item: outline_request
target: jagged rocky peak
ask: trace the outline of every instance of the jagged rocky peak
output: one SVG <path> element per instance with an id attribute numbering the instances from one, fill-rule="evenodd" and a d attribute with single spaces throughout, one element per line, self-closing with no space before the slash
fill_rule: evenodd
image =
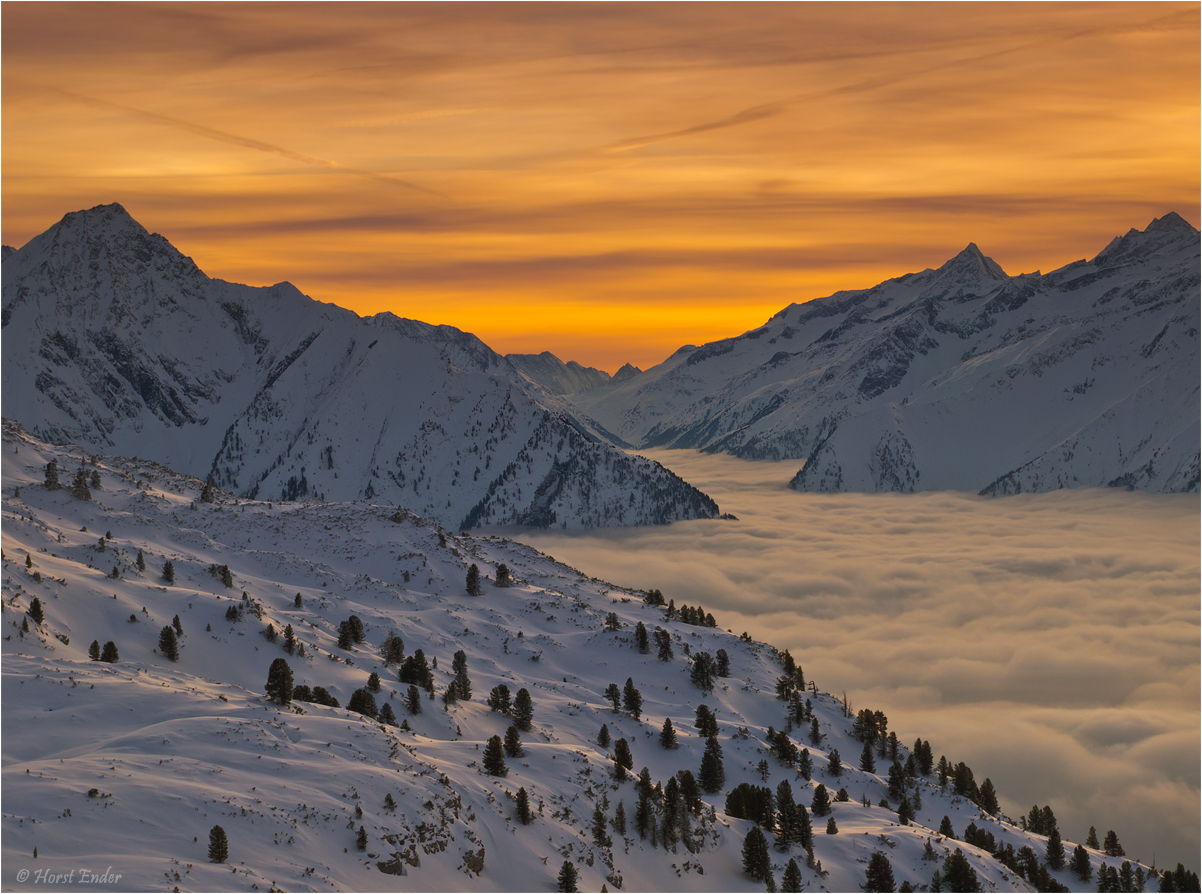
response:
<path id="1" fill-rule="evenodd" d="M 1132 228 L 1123 236 L 1114 238 L 1091 262 L 1094 266 L 1104 267 L 1144 258 L 1159 252 L 1174 251 L 1190 246 L 1197 246 L 1198 230 L 1176 212 L 1170 212 L 1162 217 L 1154 219 L 1143 231 Z"/>
<path id="2" fill-rule="evenodd" d="M 618 382 L 624 381 L 633 377 L 641 373 L 641 369 L 629 363 L 625 363 L 613 376 L 613 381 Z"/>
<path id="3" fill-rule="evenodd" d="M 941 279 L 961 283 L 976 283 L 990 280 L 1003 281 L 1010 279 L 1003 269 L 992 259 L 983 254 L 976 244 L 970 242 L 961 252 L 947 262 L 936 271 Z"/>

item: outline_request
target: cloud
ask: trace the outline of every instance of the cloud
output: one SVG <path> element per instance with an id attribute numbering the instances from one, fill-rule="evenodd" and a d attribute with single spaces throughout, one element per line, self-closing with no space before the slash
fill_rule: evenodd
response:
<path id="1" fill-rule="evenodd" d="M 784 487 L 799 462 L 750 462 L 683 451 L 646 451 L 718 500 L 739 522 L 704 521 L 574 536 L 524 532 L 518 537 L 586 572 L 630 587 L 656 587 L 678 603 L 703 604 L 725 626 L 789 650 L 823 690 L 848 693 L 854 706 L 883 710 L 902 739 L 928 738 L 935 750 L 993 780 L 1010 814 L 1025 813 L 1033 803 L 1053 805 L 1066 840 L 1082 841 L 1089 826 L 1117 830 L 1129 854 L 1199 866 L 1199 539 L 1197 498 L 1092 490 L 992 499 L 957 493 L 804 495 Z"/>

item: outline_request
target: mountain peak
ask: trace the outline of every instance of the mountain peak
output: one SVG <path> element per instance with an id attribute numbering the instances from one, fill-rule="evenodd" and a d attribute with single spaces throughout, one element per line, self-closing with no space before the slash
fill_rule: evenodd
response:
<path id="1" fill-rule="evenodd" d="M 642 372 L 641 369 L 627 362 L 613 375 L 612 380 L 615 382 L 620 382 L 631 378 Z"/>
<path id="2" fill-rule="evenodd" d="M 993 280 L 1003 281 L 1010 278 L 995 261 L 983 254 L 975 243 L 970 242 L 962 251 L 939 268 L 937 272 L 941 278 L 951 278 L 958 282 Z"/>
<path id="3" fill-rule="evenodd" d="M 1123 236 L 1114 238 L 1091 262 L 1096 266 L 1106 266 L 1146 257 L 1161 251 L 1178 249 L 1187 243 L 1196 248 L 1199 238 L 1199 231 L 1177 213 L 1171 211 L 1161 217 L 1155 219 L 1142 231 L 1132 228 Z"/>

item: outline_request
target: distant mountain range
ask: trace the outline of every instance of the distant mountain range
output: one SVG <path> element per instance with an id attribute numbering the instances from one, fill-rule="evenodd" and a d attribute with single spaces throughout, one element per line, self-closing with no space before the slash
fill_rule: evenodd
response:
<path id="1" fill-rule="evenodd" d="M 1124 486 L 1159 492 L 1199 491 L 1199 232 L 1177 214 L 1172 213 L 1114 240 L 1092 260 L 1079 260 L 1050 273 L 1009 276 L 973 244 L 942 266 L 786 308 L 756 330 L 699 347 L 685 347 L 651 370 L 566 397 L 591 424 L 636 447 L 696 448 L 752 459 L 804 459 L 791 486 L 803 491 L 903 491 L 951 489 L 1003 494 L 1088 486 Z"/>
<path id="2" fill-rule="evenodd" d="M 211 480 L 217 487 L 259 500 L 289 500 L 306 497 L 397 503 L 457 529 L 493 524 L 577 527 L 650 524 L 718 515 L 716 503 L 659 465 L 624 453 L 572 418 L 570 409 L 469 333 L 381 314 L 368 318 L 307 298 L 287 282 L 258 289 L 211 279 L 159 235 L 151 235 L 117 204 L 71 214 L 17 251 L 5 250 L 3 266 L 3 413 L 55 444 L 73 442 L 97 452 L 141 456 Z"/>

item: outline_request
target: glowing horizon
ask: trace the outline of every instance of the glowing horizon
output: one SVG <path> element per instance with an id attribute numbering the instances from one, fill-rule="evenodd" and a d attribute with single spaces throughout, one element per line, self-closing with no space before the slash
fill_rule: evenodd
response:
<path id="1" fill-rule="evenodd" d="M 941 264 L 972 241 L 1010 273 L 1052 269 L 1099 252 L 1111 238 L 1172 211 L 1199 223 L 1199 7 L 1195 4 L 718 4 L 567 5 L 15 4 L 3 9 L 3 242 L 18 247 L 69 212 L 116 200 L 215 277 L 258 285 L 288 280 L 310 296 L 366 314 L 383 311 L 472 331 L 500 353 L 544 351 L 612 372 L 627 361 L 646 369 L 681 347 L 746 332 L 785 306 Z"/>

